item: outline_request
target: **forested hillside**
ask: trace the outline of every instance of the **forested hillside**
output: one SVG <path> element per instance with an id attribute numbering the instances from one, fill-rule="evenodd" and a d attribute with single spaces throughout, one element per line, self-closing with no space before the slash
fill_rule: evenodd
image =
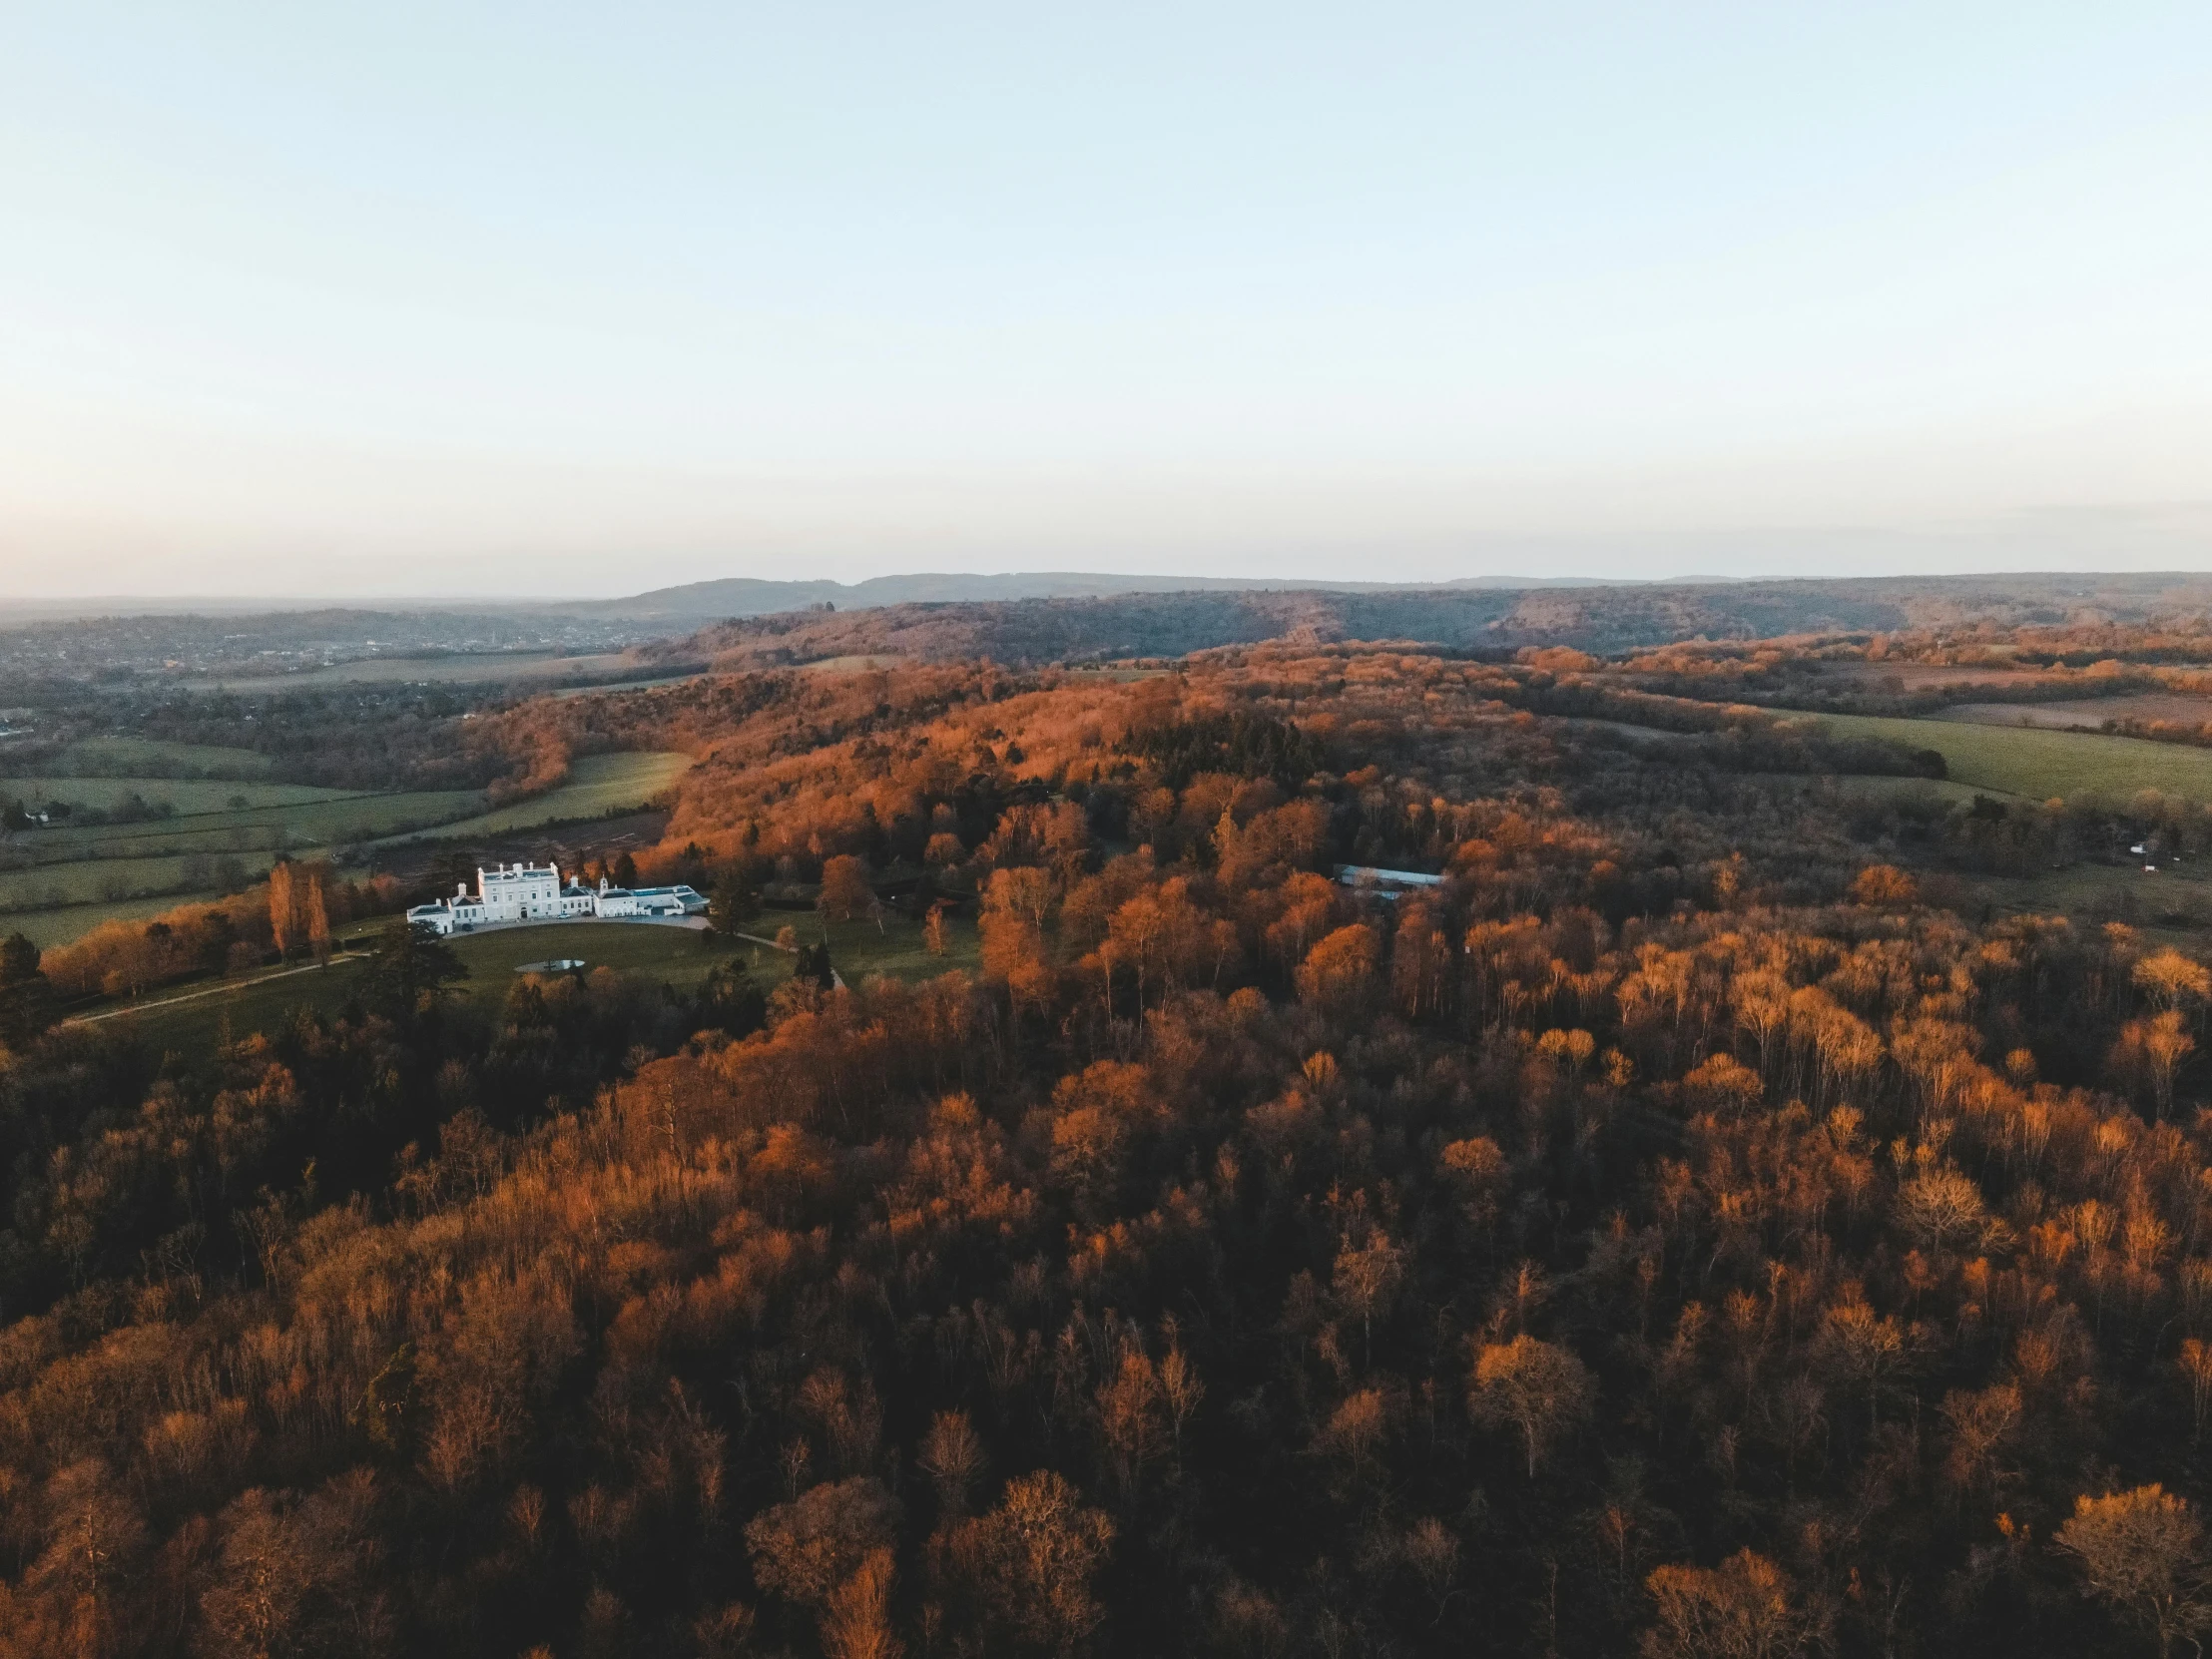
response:
<path id="1" fill-rule="evenodd" d="M 1756 641 L 1776 637 L 1914 631 L 2182 627 L 2201 636 L 2212 613 L 2212 586 L 2199 576 L 2175 575 L 2026 576 L 1946 577 L 1584 586 L 1298 589 L 1254 592 L 1148 593 L 981 602 L 901 603 L 861 611 L 802 610 L 729 622 L 683 642 L 654 647 L 673 660 L 712 653 L 728 667 L 761 668 L 846 657 L 892 655 L 942 660 L 977 657 L 1027 664 L 1155 657 L 1278 639 L 1312 642 L 1398 640 L 1473 652 L 1557 646 L 1614 654 L 1686 640 Z"/>
<path id="2" fill-rule="evenodd" d="M 1 958 L 0 1655 L 1435 1655 L 2142 1654 L 2180 1651 L 2212 1627 L 2203 1435 L 2212 1406 L 2212 1115 L 2200 1042 L 2212 981 L 2187 930 L 2020 909 L 1982 887 L 2155 835 L 2163 858 L 2212 846 L 2212 817 L 2195 801 L 1976 796 L 1943 783 L 1944 756 L 1721 700 L 1746 671 L 1723 653 L 1601 665 L 1567 651 L 1488 663 L 1307 638 L 1112 674 L 943 663 L 875 672 L 747 674 L 525 707 L 503 716 L 508 747 L 550 755 L 647 746 L 692 754 L 664 840 L 638 871 L 713 889 L 729 963 L 693 992 L 612 974 L 519 976 L 494 1015 L 446 993 L 457 966 L 434 942 L 388 931 L 357 997 L 188 1052 L 56 1017 L 33 951 Z M 974 917 L 980 969 L 865 979 L 819 958 L 771 986 L 729 936 L 770 892 L 819 891 L 824 913 Z M 1402 891 L 1343 864 L 1442 876 Z"/>

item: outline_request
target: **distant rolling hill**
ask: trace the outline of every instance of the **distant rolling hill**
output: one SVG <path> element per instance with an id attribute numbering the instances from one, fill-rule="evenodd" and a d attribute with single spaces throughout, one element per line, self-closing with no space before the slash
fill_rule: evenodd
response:
<path id="1" fill-rule="evenodd" d="M 844 657 L 991 658 L 1010 663 L 1180 656 L 1192 651 L 1292 637 L 1314 640 L 1400 640 L 1469 651 L 1561 644 L 1604 654 L 1691 639 L 1735 640 L 1968 627 L 1985 621 L 2002 626 L 2163 625 L 2201 629 L 2212 616 L 2212 578 L 2172 574 L 2098 576 L 2016 575 L 1684 583 L 1280 589 L 1222 583 L 1165 591 L 984 600 L 882 602 L 860 609 L 834 599 L 835 612 L 804 609 L 725 619 L 682 641 L 648 649 L 738 668 L 789 665 Z"/>
<path id="2" fill-rule="evenodd" d="M 1131 575 L 1073 572 L 1035 572 L 1002 574 L 922 573 L 872 578 L 854 583 L 728 578 L 659 589 L 624 598 L 566 604 L 558 609 L 647 621 L 705 621 L 770 615 L 830 606 L 840 612 L 914 604 L 980 603 L 1158 594 L 1285 592 L 1318 586 L 1275 579 Z M 1511 589 L 1606 586 L 1595 579 L 1486 576 L 1439 585 L 1451 589 Z M 1432 585 L 1351 582 L 1325 585 L 1333 592 L 1421 591 Z"/>

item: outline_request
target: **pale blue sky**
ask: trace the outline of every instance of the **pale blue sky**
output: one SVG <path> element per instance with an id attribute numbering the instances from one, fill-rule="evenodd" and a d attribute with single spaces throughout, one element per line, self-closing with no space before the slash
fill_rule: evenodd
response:
<path id="1" fill-rule="evenodd" d="M 1423 579 L 1458 575 L 2212 564 L 2212 9 L 2202 5 L 1483 5 L 995 7 L 0 4 L 0 592 L 614 592 L 710 576 L 1070 568 Z"/>

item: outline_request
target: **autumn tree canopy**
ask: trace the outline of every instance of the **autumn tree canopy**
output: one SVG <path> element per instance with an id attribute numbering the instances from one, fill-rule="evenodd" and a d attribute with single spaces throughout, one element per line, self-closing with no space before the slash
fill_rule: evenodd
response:
<path id="1" fill-rule="evenodd" d="M 0 944 L 0 1654 L 1127 1655 L 2175 1653 L 2204 1638 L 2212 1599 L 2201 1520 L 2212 1387 L 2212 975 L 2184 924 L 2006 908 L 1975 886 L 2111 840 L 2123 808 L 1841 792 L 1839 773 L 1903 785 L 1918 758 L 1686 692 L 1821 682 L 1792 663 L 1880 666 L 1873 641 L 1700 643 L 1635 656 L 1316 643 L 1308 638 L 1106 674 L 951 662 L 805 674 L 776 669 L 516 707 L 539 761 L 651 737 L 697 754 L 658 839 L 594 850 L 597 867 L 716 894 L 695 977 L 527 974 L 463 1000 L 446 946 L 389 921 L 343 999 L 154 1042 L 129 1020 L 55 1023 L 90 998 L 310 951 L 338 920 L 392 915 L 404 892 L 304 860 L 253 892 L 46 951 Z M 2155 832 L 2212 841 L 2203 813 L 2170 805 Z M 1340 865 L 1436 876 L 1401 890 L 1343 877 Z M 1965 650 L 1934 635 L 1896 642 L 1901 661 Z M 790 950 L 729 947 L 735 918 Z"/>

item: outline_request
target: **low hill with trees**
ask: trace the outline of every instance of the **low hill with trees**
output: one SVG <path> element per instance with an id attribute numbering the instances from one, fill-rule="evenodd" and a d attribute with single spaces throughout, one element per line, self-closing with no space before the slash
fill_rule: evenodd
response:
<path id="1" fill-rule="evenodd" d="M 899 656 L 937 660 L 982 657 L 1018 664 L 1179 657 L 1192 651 L 1273 640 L 1401 640 L 1474 653 L 1561 646 L 1611 655 L 1688 640 L 1755 641 L 1784 636 L 1852 636 L 1928 630 L 2115 627 L 2156 632 L 2178 626 L 2200 638 L 2212 627 L 2212 582 L 2195 575 L 2028 576 L 1933 577 L 1674 584 L 1297 588 L 1253 591 L 1169 592 L 890 604 L 862 610 L 801 609 L 722 623 L 692 638 L 642 650 L 674 661 L 710 657 L 726 668 L 762 668 L 848 657 Z"/>

